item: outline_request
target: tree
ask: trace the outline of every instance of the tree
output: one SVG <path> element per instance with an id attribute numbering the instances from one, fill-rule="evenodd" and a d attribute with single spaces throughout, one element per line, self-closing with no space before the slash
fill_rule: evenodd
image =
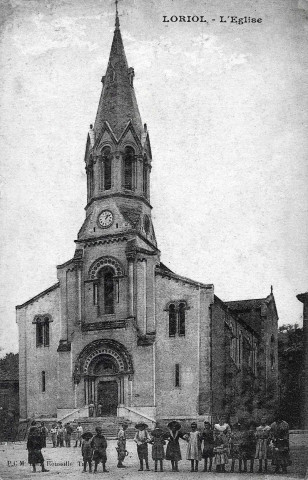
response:
<path id="1" fill-rule="evenodd" d="M 280 409 L 283 416 L 292 428 L 298 428 L 300 423 L 300 401 L 303 375 L 304 371 L 303 360 L 303 329 L 299 328 L 298 324 L 287 324 L 279 327 L 278 340 L 279 383 Z"/>

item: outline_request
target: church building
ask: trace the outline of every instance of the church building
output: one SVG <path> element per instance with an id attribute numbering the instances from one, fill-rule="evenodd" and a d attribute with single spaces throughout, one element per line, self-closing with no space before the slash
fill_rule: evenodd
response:
<path id="1" fill-rule="evenodd" d="M 128 66 L 121 35 L 118 14 L 116 14 L 115 28 L 107 70 L 102 79 L 102 91 L 95 120 L 87 136 L 85 155 L 87 183 L 86 216 L 77 236 L 74 257 L 57 267 L 57 283 L 16 308 L 19 331 L 19 390 L 21 419 L 51 417 L 69 421 L 89 415 L 89 404 L 94 403 L 95 415 L 123 417 L 132 421 L 154 422 L 159 419 L 210 418 L 224 412 L 235 413 L 236 400 L 242 398 L 246 383 L 264 385 L 262 396 L 270 387 L 276 396 L 278 375 L 277 346 L 277 326 L 278 316 L 272 291 L 266 298 L 226 302 L 217 298 L 213 284 L 198 282 L 178 275 L 161 263 L 152 220 L 150 199 L 152 156 L 148 128 L 141 120 L 134 89 L 134 69 Z"/>

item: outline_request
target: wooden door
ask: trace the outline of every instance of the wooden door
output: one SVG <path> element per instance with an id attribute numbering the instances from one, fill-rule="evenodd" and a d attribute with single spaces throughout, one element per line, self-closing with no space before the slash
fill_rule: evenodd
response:
<path id="1" fill-rule="evenodd" d="M 98 404 L 102 405 L 101 412 L 101 416 L 113 416 L 117 415 L 118 397 L 118 385 L 117 381 L 100 381 L 98 387 Z"/>

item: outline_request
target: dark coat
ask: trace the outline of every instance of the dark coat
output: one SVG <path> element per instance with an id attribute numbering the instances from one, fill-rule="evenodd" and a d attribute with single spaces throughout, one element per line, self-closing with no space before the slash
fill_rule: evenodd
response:
<path id="1" fill-rule="evenodd" d="M 31 427 L 28 438 L 27 442 L 28 458 L 28 462 L 30 465 L 41 464 L 45 461 L 41 452 L 42 446 L 42 439 L 40 433 L 38 429 L 34 427 Z"/>
<path id="2" fill-rule="evenodd" d="M 203 441 L 203 446 L 202 457 L 205 458 L 213 457 L 214 455 L 213 451 L 214 445 L 214 438 L 213 431 L 204 430 L 201 436 L 201 441 Z"/>
<path id="3" fill-rule="evenodd" d="M 104 436 L 99 434 L 97 434 L 92 438 L 91 442 L 91 446 L 93 449 L 93 460 L 96 462 L 106 462 L 107 458 L 106 450 L 107 448 L 107 442 Z"/>
<path id="4" fill-rule="evenodd" d="M 166 459 L 169 460 L 177 460 L 175 461 L 181 460 L 181 452 L 179 443 L 179 439 L 184 437 L 183 433 L 179 431 L 178 431 L 174 433 L 170 433 L 165 437 L 168 442 L 167 448 L 166 451 Z"/>

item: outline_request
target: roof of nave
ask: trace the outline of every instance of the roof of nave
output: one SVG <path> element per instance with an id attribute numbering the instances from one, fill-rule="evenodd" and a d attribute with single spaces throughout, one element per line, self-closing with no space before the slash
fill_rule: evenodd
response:
<path id="1" fill-rule="evenodd" d="M 256 332 L 260 335 L 261 329 L 261 323 L 260 319 L 254 315 L 250 316 L 244 315 L 242 318 L 241 314 L 249 313 L 256 310 L 261 309 L 261 317 L 266 316 L 266 309 L 263 311 L 262 307 L 266 307 L 269 303 L 273 302 L 274 307 L 278 320 L 278 314 L 273 293 L 271 290 L 271 294 L 264 298 L 243 300 L 229 301 L 224 302 L 231 311 L 235 314 L 237 314 L 238 318 L 243 321 L 248 325 Z"/>
<path id="2" fill-rule="evenodd" d="M 238 311 L 242 312 L 259 308 L 261 308 L 261 305 L 267 301 L 267 298 L 263 298 L 261 299 L 253 299 L 243 300 L 229 301 L 223 302 L 233 311 Z"/>
<path id="3" fill-rule="evenodd" d="M 193 285 L 197 287 L 208 289 L 212 289 L 214 287 L 213 284 L 204 284 L 200 282 L 178 275 L 173 272 L 167 267 L 162 263 L 161 263 L 155 268 L 155 273 L 160 275 L 163 276 L 171 278 L 177 281 L 182 281 L 183 283 L 187 283 Z"/>
<path id="4" fill-rule="evenodd" d="M 33 303 L 39 299 L 40 298 L 54 290 L 59 287 L 60 283 L 58 281 L 57 283 L 46 289 L 30 299 L 24 303 L 15 307 L 17 311 L 18 310 L 21 309 Z"/>
<path id="5" fill-rule="evenodd" d="M 116 12 L 116 19 L 114 35 L 108 64 L 106 74 L 102 80 L 103 86 L 96 117 L 94 128 L 96 139 L 100 135 L 104 122 L 108 122 L 115 136 L 119 138 L 130 120 L 140 141 L 143 133 L 143 128 L 133 85 L 134 70 L 128 66 L 121 35 L 118 14 Z"/>

